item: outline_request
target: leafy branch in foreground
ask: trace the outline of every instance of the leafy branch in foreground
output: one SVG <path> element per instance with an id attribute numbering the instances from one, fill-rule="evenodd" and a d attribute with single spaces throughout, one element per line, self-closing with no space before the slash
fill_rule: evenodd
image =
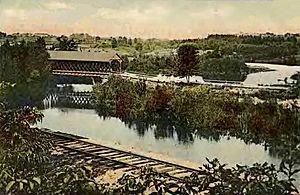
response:
<path id="1" fill-rule="evenodd" d="M 31 126 L 41 120 L 43 116 L 41 113 L 34 109 L 28 107 L 18 110 L 10 110 L 0 112 L 0 192 L 10 193 L 14 194 L 21 193 L 48 194 L 64 194 L 73 193 L 84 194 L 97 193 L 98 188 L 93 176 L 92 171 L 90 167 L 79 164 L 68 165 L 52 154 L 52 144 L 49 140 L 47 135 L 43 134 L 36 128 L 31 128 Z"/>
<path id="2" fill-rule="evenodd" d="M 298 194 L 298 192 L 292 181 L 296 180 L 292 177 L 300 170 L 294 169 L 293 164 L 289 164 L 289 162 L 282 162 L 282 167 L 291 166 L 292 173 L 288 175 L 282 169 L 276 170 L 275 166 L 267 163 L 259 164 L 257 163 L 252 166 L 238 166 L 231 168 L 226 168 L 226 164 L 221 164 L 217 159 L 211 160 L 207 159 L 208 163 L 203 165 L 198 173 L 197 171 L 190 176 L 186 176 L 183 181 L 179 182 L 171 179 L 165 174 L 159 173 L 152 169 L 144 168 L 135 175 L 126 174 L 121 178 L 119 180 L 117 186 L 113 186 L 112 194 L 181 194 L 189 195 L 192 194 L 217 194 L 222 195 L 226 194 L 230 195 L 234 194 L 239 195 L 248 195 L 252 194 L 259 195 L 279 195 Z M 284 173 L 289 179 L 279 179 L 279 173 Z"/>

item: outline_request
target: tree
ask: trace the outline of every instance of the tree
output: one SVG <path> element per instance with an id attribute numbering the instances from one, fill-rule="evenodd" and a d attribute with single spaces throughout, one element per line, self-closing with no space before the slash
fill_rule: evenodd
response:
<path id="1" fill-rule="evenodd" d="M 246 76 L 249 71 L 249 70 L 242 56 L 236 55 L 228 55 L 221 57 L 215 57 L 214 55 L 208 54 L 204 54 L 201 59 L 200 66 L 199 64 L 199 69 L 203 78 L 206 79 L 235 80 L 239 81 L 243 81 L 246 77 Z"/>
<path id="2" fill-rule="evenodd" d="M 112 41 L 111 42 L 112 48 L 117 48 L 118 47 L 118 43 L 116 39 L 117 38 L 112 38 Z"/>
<path id="3" fill-rule="evenodd" d="M 126 38 L 124 35 L 123 40 L 123 44 L 127 44 L 128 42 L 127 36 Z"/>
<path id="4" fill-rule="evenodd" d="M 196 66 L 198 62 L 197 55 L 197 48 L 195 45 L 191 44 L 182 44 L 178 49 L 178 60 L 176 68 L 176 72 L 178 76 L 185 77 L 186 77 L 187 81 L 188 83 L 190 79 L 190 78 L 194 73 L 196 69 Z"/>
<path id="5" fill-rule="evenodd" d="M 4 38 L 8 35 L 6 33 L 0 31 L 0 38 Z"/>
<path id="6" fill-rule="evenodd" d="M 123 55 L 122 57 L 123 61 L 121 64 L 121 68 L 122 70 L 126 70 L 129 64 L 129 60 L 127 55 Z"/>
<path id="7" fill-rule="evenodd" d="M 70 161 L 68 165 L 62 161 L 60 162 L 56 160 L 60 157 L 51 154 L 53 143 L 49 140 L 49 136 L 40 132 L 40 129 L 30 127 L 41 121 L 43 115 L 35 109 L 24 107 L 26 108 L 15 110 L 0 110 L 0 192 L 7 194 L 99 194 L 99 189 L 93 177 L 91 166 L 77 164 Z"/>
<path id="8" fill-rule="evenodd" d="M 14 83 L 17 85 L 9 91 L 8 97 L 8 101 L 9 107 L 17 107 L 27 105 L 31 105 L 34 103 L 41 102 L 45 93 L 50 73 L 50 64 L 48 60 L 49 55 L 45 47 L 45 42 L 42 38 L 38 38 L 35 42 L 27 42 L 23 41 L 19 44 L 13 44 L 11 45 L 7 42 L 0 47 L 0 81 L 5 81 L 10 83 Z"/>
<path id="9" fill-rule="evenodd" d="M 66 51 L 76 51 L 77 49 L 77 43 L 72 39 L 68 39 L 68 37 L 64 36 L 60 36 L 62 37 L 58 37 L 57 39 L 59 42 L 59 50 Z"/>
<path id="10" fill-rule="evenodd" d="M 142 43 L 138 42 L 135 46 L 135 49 L 140 52 L 143 50 L 143 46 Z"/>
<path id="11" fill-rule="evenodd" d="M 97 42 L 101 40 L 101 37 L 100 36 L 96 36 L 95 41 L 96 39 L 96 43 Z"/>
<path id="12" fill-rule="evenodd" d="M 131 46 L 133 43 L 131 38 L 128 39 L 128 44 Z"/>

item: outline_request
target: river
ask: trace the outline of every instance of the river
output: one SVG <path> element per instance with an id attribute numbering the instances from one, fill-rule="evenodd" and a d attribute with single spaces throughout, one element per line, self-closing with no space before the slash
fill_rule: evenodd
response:
<path id="1" fill-rule="evenodd" d="M 266 85 L 277 84 L 284 84 L 284 79 L 287 78 L 288 80 L 286 81 L 290 82 L 294 81 L 289 78 L 294 74 L 298 72 L 300 72 L 300 66 L 296 66 L 276 65 L 272 64 L 254 63 L 246 63 L 248 67 L 263 67 L 269 69 L 273 71 L 260 72 L 249 74 L 243 83 L 243 84 L 248 85 L 255 85 L 262 84 Z"/>
<path id="2" fill-rule="evenodd" d="M 251 165 L 256 162 L 267 162 L 272 163 L 278 166 L 280 162 L 279 158 L 272 156 L 269 152 L 263 145 L 247 144 L 243 141 L 233 137 L 221 137 L 217 139 L 205 139 L 194 134 L 191 134 L 183 136 L 173 131 L 167 132 L 162 132 L 155 126 L 150 127 L 142 132 L 136 127 L 127 125 L 119 119 L 114 117 L 106 118 L 100 117 L 94 109 L 80 109 L 64 108 L 48 107 L 43 110 L 45 116 L 42 122 L 37 125 L 41 127 L 73 134 L 79 135 L 109 146 L 121 148 L 142 154 L 153 153 L 159 156 L 166 157 L 179 160 L 192 162 L 200 165 L 205 162 L 205 158 L 217 158 L 222 162 L 232 166 L 236 164 Z M 300 71 L 300 67 L 278 65 L 258 64 L 247 64 L 250 66 L 263 66 L 271 69 L 275 71 L 254 73 L 247 76 L 245 83 L 252 84 L 277 84 L 281 82 L 277 79 L 283 79 L 292 75 Z M 91 91 L 93 86 L 87 85 L 73 85 L 75 91 Z"/>
<path id="3" fill-rule="evenodd" d="M 205 162 L 205 158 L 216 158 L 231 165 L 240 164 L 252 164 L 256 162 L 269 162 L 278 164 L 281 160 L 270 156 L 263 146 L 252 144 L 246 144 L 242 141 L 235 138 L 222 137 L 217 141 L 198 138 L 196 135 L 190 134 L 184 141 L 184 138 L 179 138 L 179 135 L 175 132 L 168 136 L 163 137 L 159 135 L 159 129 L 152 127 L 140 134 L 135 127 L 129 127 L 123 123 L 120 119 L 114 117 L 105 119 L 99 117 L 95 110 L 86 109 L 86 110 L 79 109 L 59 108 L 50 108 L 43 111 L 45 117 L 39 127 L 42 127 L 82 136 L 113 146 L 128 148 L 130 148 L 136 151 L 149 152 L 164 156 L 166 155 L 175 159 L 191 161 L 199 164 Z"/>

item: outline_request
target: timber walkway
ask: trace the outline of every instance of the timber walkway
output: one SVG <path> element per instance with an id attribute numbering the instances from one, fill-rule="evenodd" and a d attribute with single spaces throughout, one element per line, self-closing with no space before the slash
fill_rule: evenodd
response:
<path id="1" fill-rule="evenodd" d="M 181 180 L 195 172 L 199 172 L 199 170 L 176 164 L 133 153 L 89 142 L 74 136 L 52 131 L 48 129 L 42 129 L 42 131 L 50 135 L 52 141 L 54 141 L 55 147 L 59 149 L 57 150 L 62 153 L 66 156 L 70 156 L 73 158 L 77 158 L 91 160 L 95 160 L 101 166 L 115 170 L 120 169 L 124 169 L 124 171 L 130 171 L 137 170 L 143 167 L 147 166 L 155 169 L 157 172 L 166 174 L 166 176 L 177 180 Z"/>

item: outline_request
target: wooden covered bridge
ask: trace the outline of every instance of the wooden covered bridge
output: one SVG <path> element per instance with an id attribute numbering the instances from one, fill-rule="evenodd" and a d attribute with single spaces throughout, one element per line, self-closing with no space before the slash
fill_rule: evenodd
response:
<path id="1" fill-rule="evenodd" d="M 56 75 L 84 76 L 95 77 L 112 73 L 118 73 L 122 72 L 122 65 L 123 61 L 121 56 L 116 52 L 111 51 L 93 52 L 71 51 L 48 51 L 50 55 L 49 61 L 51 62 L 52 68 L 52 73 Z"/>

